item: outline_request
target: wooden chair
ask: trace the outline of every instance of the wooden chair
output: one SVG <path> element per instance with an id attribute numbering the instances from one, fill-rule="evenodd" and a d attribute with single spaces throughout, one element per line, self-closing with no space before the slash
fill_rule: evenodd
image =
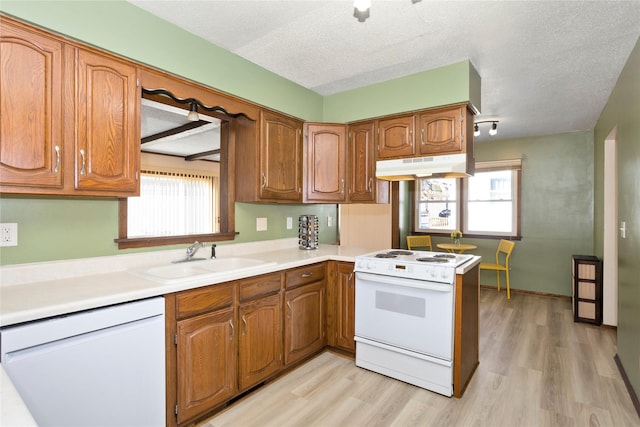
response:
<path id="1" fill-rule="evenodd" d="M 499 243 L 496 253 L 495 263 L 488 263 L 482 262 L 479 266 L 481 270 L 491 270 L 496 271 L 497 283 L 497 290 L 500 291 L 500 272 L 504 270 L 506 279 L 507 298 L 510 299 L 510 287 L 509 264 L 510 257 L 515 245 L 515 242 L 502 239 Z M 504 258 L 504 263 L 500 264 L 501 258 Z"/>
<path id="2" fill-rule="evenodd" d="M 407 236 L 406 239 L 407 243 L 407 247 L 409 250 L 413 249 L 424 248 L 428 248 L 429 251 L 433 251 L 432 246 L 431 236 L 427 235 L 421 235 L 417 236 Z"/>

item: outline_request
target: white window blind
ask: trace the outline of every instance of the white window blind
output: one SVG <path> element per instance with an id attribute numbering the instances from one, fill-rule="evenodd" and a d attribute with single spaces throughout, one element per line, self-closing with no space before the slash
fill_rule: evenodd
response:
<path id="1" fill-rule="evenodd" d="M 215 205 L 217 186 L 217 177 L 200 172 L 190 172 L 186 173 L 166 170 L 146 170 L 141 172 L 141 183 L 140 196 L 129 198 L 128 203 L 128 220 L 127 231 L 128 237 L 166 236 L 210 233 L 216 232 L 214 220 L 216 211 Z"/>

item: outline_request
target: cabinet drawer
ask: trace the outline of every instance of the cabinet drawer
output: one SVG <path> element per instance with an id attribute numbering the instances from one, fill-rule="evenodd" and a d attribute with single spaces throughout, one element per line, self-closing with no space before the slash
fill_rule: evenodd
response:
<path id="1" fill-rule="evenodd" d="M 316 282 L 324 279 L 325 275 L 325 263 L 321 263 L 289 270 L 285 274 L 285 282 L 286 290 L 310 283 Z"/>
<path id="2" fill-rule="evenodd" d="M 264 275 L 244 280 L 239 283 L 239 297 L 241 302 L 279 292 L 281 287 L 281 274 L 279 272 Z"/>
<path id="3" fill-rule="evenodd" d="M 176 316 L 178 319 L 232 305 L 233 299 L 233 285 L 229 283 L 227 284 L 214 285 L 205 288 L 188 291 L 177 294 L 176 299 Z"/>

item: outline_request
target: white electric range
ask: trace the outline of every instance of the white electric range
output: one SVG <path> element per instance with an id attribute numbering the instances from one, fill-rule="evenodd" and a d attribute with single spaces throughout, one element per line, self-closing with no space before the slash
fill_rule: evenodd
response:
<path id="1" fill-rule="evenodd" d="M 384 250 L 356 257 L 355 263 L 356 285 L 355 320 L 356 365 L 447 396 L 453 395 L 453 337 L 454 331 L 455 269 L 472 259 L 473 255 L 420 251 Z"/>

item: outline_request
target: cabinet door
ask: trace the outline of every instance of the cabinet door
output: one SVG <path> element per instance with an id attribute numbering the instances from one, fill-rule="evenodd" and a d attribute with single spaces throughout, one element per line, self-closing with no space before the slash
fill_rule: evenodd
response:
<path id="1" fill-rule="evenodd" d="M 295 362 L 321 349 L 324 345 L 324 282 L 317 282 L 285 292 L 286 307 L 285 334 L 284 344 L 285 366 Z"/>
<path id="2" fill-rule="evenodd" d="M 233 307 L 198 316 L 177 322 L 178 410 L 178 423 L 181 423 L 209 410 L 233 396 L 236 391 L 236 366 L 235 345 L 236 341 L 235 326 L 233 322 Z"/>
<path id="3" fill-rule="evenodd" d="M 455 107 L 457 108 L 441 109 L 422 113 L 418 117 L 418 127 L 420 131 L 419 140 L 419 154 L 427 156 L 435 154 L 454 153 L 458 153 L 463 152 L 463 127 L 464 114 L 463 107 Z"/>
<path id="4" fill-rule="evenodd" d="M 99 193 L 105 191 L 132 195 L 139 194 L 138 170 L 140 146 L 138 115 L 139 97 L 136 79 L 136 68 L 130 64 L 88 51 L 76 49 L 77 85 L 76 112 L 77 131 L 76 140 L 76 170 L 75 183 L 76 189 Z"/>
<path id="5" fill-rule="evenodd" d="M 259 194 L 261 199 L 283 201 L 301 201 L 302 171 L 301 139 L 302 131 L 302 123 L 295 120 L 266 111 L 261 111 L 260 177 L 261 181 Z"/>
<path id="6" fill-rule="evenodd" d="M 304 195 L 304 202 L 345 202 L 347 199 L 346 194 L 347 150 L 346 125 L 334 124 L 315 124 L 305 123 L 304 166 L 305 190 Z"/>
<path id="7" fill-rule="evenodd" d="M 375 174 L 374 143 L 373 122 L 367 122 L 349 126 L 349 160 L 350 164 L 349 195 L 349 201 L 354 202 L 371 202 L 375 201 L 375 185 L 376 181 Z"/>
<path id="8" fill-rule="evenodd" d="M 386 119 L 380 119 L 378 122 L 378 159 L 384 159 L 397 158 L 415 155 L 414 138 L 415 119 L 413 115 L 405 115 L 403 116 L 398 116 Z"/>
<path id="9" fill-rule="evenodd" d="M 336 346 L 351 351 L 355 351 L 355 343 L 354 339 L 355 333 L 355 296 L 354 275 L 353 271 L 354 267 L 354 263 L 344 263 L 340 262 L 337 266 L 336 300 L 335 305 L 336 314 L 335 318 L 336 326 Z"/>
<path id="10" fill-rule="evenodd" d="M 63 146 L 62 129 L 62 90 L 63 48 L 62 43 L 37 32 L 28 31 L 1 19 L 2 32 L 0 38 L 0 118 L 0 184 L 13 186 L 61 188 L 63 184 L 62 165 Z"/>
<path id="11" fill-rule="evenodd" d="M 242 391 L 262 381 L 280 370 L 282 366 L 281 302 L 281 294 L 279 293 L 243 304 L 239 307 L 239 326 L 240 330 L 239 343 L 239 386 Z"/>

